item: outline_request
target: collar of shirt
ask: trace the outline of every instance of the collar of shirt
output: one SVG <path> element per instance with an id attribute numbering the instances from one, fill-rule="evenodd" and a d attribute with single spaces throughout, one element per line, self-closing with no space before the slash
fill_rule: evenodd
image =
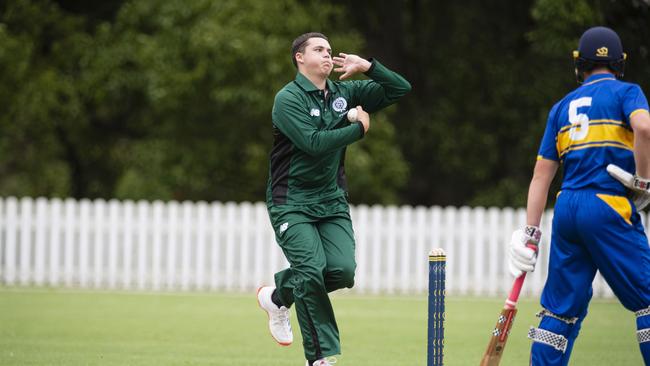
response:
<path id="1" fill-rule="evenodd" d="M 609 73 L 602 73 L 598 74 L 595 74 L 590 76 L 584 81 L 583 85 L 591 84 L 592 83 L 603 80 L 616 80 L 616 78 L 613 74 Z"/>
<path id="2" fill-rule="evenodd" d="M 295 81 L 299 87 L 303 89 L 306 92 L 310 92 L 319 91 L 319 89 L 305 76 L 302 73 L 298 72 L 296 76 Z M 326 81 L 328 91 L 332 93 L 337 93 L 338 89 L 335 83 L 328 79 Z"/>

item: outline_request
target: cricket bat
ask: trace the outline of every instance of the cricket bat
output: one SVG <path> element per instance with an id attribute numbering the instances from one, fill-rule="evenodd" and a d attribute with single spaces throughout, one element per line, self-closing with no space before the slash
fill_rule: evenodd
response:
<path id="1" fill-rule="evenodd" d="M 613 164 L 609 164 L 606 169 L 609 174 L 620 182 L 624 184 L 625 187 L 630 188 L 634 188 L 634 175 L 633 175 L 617 166 Z"/>
<path id="2" fill-rule="evenodd" d="M 516 306 L 526 275 L 525 271 L 522 275 L 515 280 L 509 295 L 505 302 L 504 307 L 498 319 L 490 341 L 479 366 L 498 366 L 502 357 L 510 331 L 512 327 L 517 311 Z M 528 244 L 528 247 L 537 251 L 537 245 Z"/>

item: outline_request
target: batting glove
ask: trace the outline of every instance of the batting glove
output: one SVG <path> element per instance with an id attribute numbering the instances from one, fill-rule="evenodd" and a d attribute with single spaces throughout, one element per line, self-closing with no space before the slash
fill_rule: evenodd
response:
<path id="1" fill-rule="evenodd" d="M 508 254 L 509 259 L 508 263 L 509 267 L 509 271 L 513 277 L 517 278 L 525 272 L 530 272 L 534 271 L 537 259 L 537 247 L 541 238 L 541 231 L 538 227 L 528 225 L 522 230 L 520 229 L 513 232 L 509 248 Z M 529 248 L 533 245 L 535 249 Z"/>
<path id="2" fill-rule="evenodd" d="M 633 175 L 617 166 L 613 164 L 608 164 L 607 169 L 608 173 L 614 178 L 623 184 L 628 190 L 628 195 L 635 205 L 638 211 L 641 211 L 647 208 L 650 204 L 650 179 L 642 178 L 637 175 Z"/>

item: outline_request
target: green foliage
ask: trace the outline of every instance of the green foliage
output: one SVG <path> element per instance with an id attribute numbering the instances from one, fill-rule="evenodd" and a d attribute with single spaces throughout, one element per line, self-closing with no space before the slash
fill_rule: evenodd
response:
<path id="1" fill-rule="evenodd" d="M 15 1 L 10 4 L 1 34 L 4 53 L 13 53 L 12 47 L 20 49 L 7 64 L 2 78 L 27 78 L 13 104 L 15 112 L 6 116 L 7 126 L 0 129 L 6 156 L 19 157 L 18 152 L 25 143 L 17 138 L 33 129 L 29 140 L 44 140 L 35 154 L 19 165 L 4 162 L 14 177 L 0 183 L 0 195 L 71 195 L 77 197 L 112 197 L 138 199 L 217 200 L 263 200 L 268 170 L 268 152 L 271 146 L 270 108 L 275 93 L 296 74 L 289 53 L 291 40 L 305 31 L 321 30 L 329 35 L 333 48 L 359 53 L 362 43 L 360 35 L 346 28 L 347 22 L 341 7 L 295 1 L 151 1 L 125 1 L 112 22 L 100 22 L 91 34 L 86 32 L 87 25 L 50 2 Z M 354 175 L 368 183 L 383 178 L 395 170 L 403 176 L 406 169 L 388 128 L 376 139 L 356 148 L 357 154 L 377 150 L 376 144 L 385 145 L 393 158 L 385 161 L 396 166 L 356 164 Z M 395 185 L 405 180 L 398 176 L 387 180 L 387 185 L 356 185 L 360 199 L 395 200 Z M 44 41 L 49 44 L 24 47 L 23 43 Z M 52 34 L 43 34 L 54 25 L 62 29 Z M 6 85 L 21 85 L 20 80 L 7 80 Z M 24 20 L 32 18 L 39 20 L 29 24 Z"/>
<path id="2" fill-rule="evenodd" d="M 529 38 L 532 42 L 535 50 L 541 56 L 546 56 L 553 59 L 561 58 L 565 59 L 571 56 L 571 51 L 577 48 L 577 40 L 584 30 L 591 26 L 602 24 L 601 14 L 594 1 L 582 0 L 569 1 L 559 0 L 537 0 L 532 9 L 532 17 L 537 23 L 535 28 L 529 34 Z"/>
<path id="3" fill-rule="evenodd" d="M 397 194 L 399 188 L 403 187 L 407 180 L 409 171 L 400 150 L 394 146 L 396 130 L 388 120 L 384 111 L 371 116 L 371 127 L 368 133 L 361 142 L 350 146 L 346 152 L 346 169 L 350 194 L 350 201 L 356 204 L 363 203 L 397 204 L 400 202 Z"/>
<path id="4" fill-rule="evenodd" d="M 565 1 L 561 0 L 493 1 L 487 6 L 484 1 L 474 0 L 459 2 L 401 1 L 376 10 L 371 0 L 360 0 L 353 2 L 338 1 L 355 14 L 365 13 L 357 22 L 366 38 L 368 53 L 376 56 L 404 73 L 413 86 L 412 94 L 398 104 L 399 119 L 395 119 L 399 144 L 410 168 L 410 176 L 399 198 L 402 203 L 452 205 L 520 206 L 525 204 L 528 187 L 548 112 L 554 103 L 576 87 L 571 56 L 583 31 L 589 27 L 601 24 L 614 28 L 622 37 L 625 49 L 633 55 L 628 64 L 628 80 L 638 83 L 647 90 L 650 79 L 647 45 L 650 29 L 647 24 L 650 6 L 645 0 L 627 2 L 588 0 Z"/>
<path id="5" fill-rule="evenodd" d="M 68 157 L 67 143 L 71 137 L 64 134 L 65 125 L 73 125 L 78 116 L 80 109 L 73 81 L 65 71 L 65 45 L 80 42 L 79 34 L 75 32 L 80 20 L 62 14 L 57 7 L 47 3 L 34 3 L 27 1 L 15 1 L 5 4 L 0 20 L 0 96 L 3 101 L 3 112 L 0 116 L 0 177 L 0 189 L 3 195 L 38 195 L 46 192 L 51 195 L 68 195 L 71 189 L 70 178 L 72 166 L 66 161 Z"/>
<path id="6" fill-rule="evenodd" d="M 55 0 L 10 0 L 0 3 L 0 97 L 4 104 L 0 119 L 0 195 L 94 197 L 131 199 L 263 201 L 268 169 L 268 156 L 272 143 L 270 111 L 275 93 L 296 74 L 289 55 L 290 42 L 300 33 L 319 30 L 329 35 L 335 54 L 341 50 L 374 57 L 407 77 L 414 91 L 389 111 L 374 115 L 370 135 L 348 150 L 346 163 L 351 197 L 354 203 L 432 204 L 517 206 L 525 204 L 527 189 L 547 114 L 554 102 L 576 87 L 571 53 L 585 28 L 603 23 L 619 32 L 629 57 L 625 78 L 650 91 L 650 54 L 648 50 L 650 6 L 647 1 L 557 0 L 491 1 L 440 2 L 407 0 L 380 6 L 369 0 L 323 2 L 291 0 L 195 0 L 110 0 L 99 5 Z"/>

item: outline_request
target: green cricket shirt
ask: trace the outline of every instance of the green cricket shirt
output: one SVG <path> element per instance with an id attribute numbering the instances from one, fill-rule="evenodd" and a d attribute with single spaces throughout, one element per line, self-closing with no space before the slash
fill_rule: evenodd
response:
<path id="1" fill-rule="evenodd" d="M 350 123 L 347 119 L 347 111 L 360 105 L 369 113 L 375 112 L 393 103 L 410 91 L 411 86 L 403 77 L 385 67 L 377 61 L 371 59 L 371 68 L 365 73 L 371 80 L 335 81 L 327 80 L 327 94 L 320 90 L 303 75 L 299 72 L 295 79 L 282 88 L 276 95 L 272 112 L 274 143 L 270 155 L 270 174 L 267 187 L 267 205 L 299 205 L 325 202 L 346 195 L 347 188 L 344 166 L 345 148 L 350 144 L 362 138 L 364 134 L 361 122 Z"/>

